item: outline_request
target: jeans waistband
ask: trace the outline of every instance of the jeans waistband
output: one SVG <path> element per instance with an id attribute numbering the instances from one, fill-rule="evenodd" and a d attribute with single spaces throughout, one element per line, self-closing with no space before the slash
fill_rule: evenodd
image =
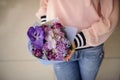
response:
<path id="1" fill-rule="evenodd" d="M 101 44 L 97 46 L 92 46 L 83 48 L 75 49 L 77 50 L 81 50 L 86 49 L 95 48 L 100 46 L 104 46 L 104 44 Z"/>

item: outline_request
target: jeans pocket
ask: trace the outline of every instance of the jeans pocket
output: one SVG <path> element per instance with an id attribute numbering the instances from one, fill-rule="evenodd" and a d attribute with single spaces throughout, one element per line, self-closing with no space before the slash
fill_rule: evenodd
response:
<path id="1" fill-rule="evenodd" d="M 90 53 L 86 55 L 84 55 L 84 58 L 91 59 L 97 59 L 95 60 L 100 59 L 102 59 L 104 54 L 105 53 L 102 52 L 98 53 Z"/>
<path id="2" fill-rule="evenodd" d="M 96 59 L 103 58 L 104 57 L 104 53 L 103 46 L 96 46 L 98 47 L 89 48 L 82 51 L 83 57 L 89 59 Z"/>

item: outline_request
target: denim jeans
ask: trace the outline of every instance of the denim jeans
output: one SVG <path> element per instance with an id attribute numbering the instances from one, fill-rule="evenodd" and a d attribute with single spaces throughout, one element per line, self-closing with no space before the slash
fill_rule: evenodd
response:
<path id="1" fill-rule="evenodd" d="M 63 62 L 54 64 L 54 69 L 56 76 L 57 80 L 95 80 L 97 73 L 99 69 L 99 68 L 104 56 L 103 45 L 100 45 L 96 47 L 88 48 L 79 50 L 78 49 L 72 57 L 70 61 L 68 62 Z"/>

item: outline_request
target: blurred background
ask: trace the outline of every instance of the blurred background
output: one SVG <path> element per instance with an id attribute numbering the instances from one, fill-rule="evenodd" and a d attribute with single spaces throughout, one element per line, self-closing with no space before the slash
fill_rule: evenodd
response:
<path id="1" fill-rule="evenodd" d="M 39 7 L 39 0 L 0 0 L 0 80 L 56 80 L 52 66 L 53 65 L 46 66 L 41 64 L 28 52 L 27 45 L 27 38 L 26 34 L 28 27 L 34 23 L 36 21 L 40 21 L 36 18 L 35 14 L 37 11 Z M 120 80 L 120 36 L 120 20 L 118 24 L 118 25 L 116 28 L 116 29 L 109 39 L 106 41 L 105 46 L 105 57 L 101 66 L 96 80 Z"/>

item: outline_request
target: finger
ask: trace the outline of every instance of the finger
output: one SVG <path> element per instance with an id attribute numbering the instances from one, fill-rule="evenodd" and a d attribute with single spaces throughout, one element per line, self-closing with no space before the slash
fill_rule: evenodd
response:
<path id="1" fill-rule="evenodd" d="M 66 56 L 69 56 L 70 59 L 74 53 L 74 51 L 70 51 L 68 55 Z"/>
<path id="2" fill-rule="evenodd" d="M 64 59 L 67 61 L 69 61 L 72 55 L 68 54 L 69 55 L 66 55 Z"/>
<path id="3" fill-rule="evenodd" d="M 70 59 L 67 55 L 64 59 L 66 59 L 64 60 L 68 62 Z"/>

